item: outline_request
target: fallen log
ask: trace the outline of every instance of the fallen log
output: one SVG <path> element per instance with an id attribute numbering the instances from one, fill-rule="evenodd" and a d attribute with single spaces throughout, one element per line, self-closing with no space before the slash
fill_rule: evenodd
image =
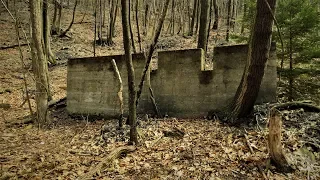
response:
<path id="1" fill-rule="evenodd" d="M 96 166 L 90 168 L 90 170 L 82 177 L 77 178 L 79 179 L 92 179 L 92 177 L 100 174 L 113 163 L 114 160 L 119 158 L 122 156 L 132 152 L 136 150 L 136 147 L 134 146 L 127 146 L 123 147 L 119 147 L 117 148 L 113 151 L 102 161 Z"/>
<path id="2" fill-rule="evenodd" d="M 48 107 L 51 108 L 56 105 L 57 105 L 57 107 L 65 106 L 65 104 L 61 105 L 58 104 L 60 103 L 67 100 L 67 97 L 63 97 L 63 98 L 55 100 L 52 100 L 48 102 Z"/>
<path id="3" fill-rule="evenodd" d="M 27 117 L 19 118 L 16 120 L 12 122 L 8 122 L 7 120 L 6 124 L 6 127 L 10 128 L 11 127 L 16 126 L 20 126 L 22 125 L 34 123 L 35 117 L 35 113 L 34 115 L 30 116 L 32 115 L 25 116 Z"/>
<path id="4" fill-rule="evenodd" d="M 7 110 L 11 108 L 11 105 L 7 103 L 0 103 L 0 109 L 2 109 Z"/>
<path id="5" fill-rule="evenodd" d="M 252 154 L 254 154 L 253 148 L 252 147 L 246 134 L 243 136 L 245 137 L 247 146 L 248 146 L 251 153 Z M 268 179 L 264 171 L 261 166 L 257 164 L 258 169 L 261 174 L 265 180 L 269 180 Z"/>
<path id="6" fill-rule="evenodd" d="M 272 108 L 276 109 L 282 111 L 280 110 L 285 110 L 289 109 L 291 110 L 303 108 L 305 110 L 309 112 L 315 112 L 319 113 L 320 111 L 320 107 L 319 107 L 315 105 L 309 104 L 311 103 L 301 102 L 286 102 L 288 103 L 283 103 L 272 106 Z"/>
<path id="7" fill-rule="evenodd" d="M 15 44 L 15 45 L 6 46 L 0 47 L 0 50 L 3 50 L 13 48 L 19 47 L 19 45 L 19 44 Z M 21 43 L 20 46 L 20 47 L 25 46 L 29 45 L 27 44 L 29 43 L 23 43 L 22 45 Z"/>

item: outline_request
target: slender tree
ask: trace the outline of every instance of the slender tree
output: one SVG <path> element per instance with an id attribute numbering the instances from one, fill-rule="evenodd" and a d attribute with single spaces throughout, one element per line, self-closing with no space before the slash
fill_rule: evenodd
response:
<path id="1" fill-rule="evenodd" d="M 121 9 L 122 18 L 123 38 L 123 42 L 124 46 L 126 63 L 127 67 L 128 75 L 128 79 L 129 99 L 129 111 L 130 127 L 131 125 L 130 132 L 130 141 L 136 143 L 134 144 L 138 144 L 137 134 L 137 130 L 136 125 L 137 127 L 136 116 L 136 99 L 135 80 L 134 69 L 133 65 L 131 52 L 129 22 L 129 1 L 127 0 L 121 0 L 121 4 L 122 10 Z"/>
<path id="2" fill-rule="evenodd" d="M 43 25 L 41 19 L 41 1 L 35 0 L 29 0 L 30 10 L 31 26 L 32 34 L 31 32 L 32 38 L 32 42 L 31 46 L 32 52 L 32 66 L 35 77 L 36 83 L 36 88 L 37 94 L 36 92 L 37 115 L 37 123 L 41 126 L 46 124 L 49 120 L 47 106 L 48 108 L 48 79 L 47 74 L 48 76 L 47 60 L 45 55 L 43 46 L 42 42 L 42 29 Z"/>
<path id="3" fill-rule="evenodd" d="M 210 4 L 208 0 L 200 0 L 201 7 L 200 24 L 198 40 L 198 48 L 201 48 L 206 51 L 207 44 L 208 32 L 209 14 L 209 10 Z"/>
<path id="4" fill-rule="evenodd" d="M 231 12 L 232 0 L 228 0 L 227 3 L 227 24 L 226 37 L 226 41 L 229 41 L 230 25 L 231 25 Z"/>
<path id="5" fill-rule="evenodd" d="M 49 8 L 48 4 L 49 4 L 48 0 L 44 0 L 43 3 L 43 34 L 44 46 L 44 50 L 47 60 L 52 64 L 56 64 L 56 60 L 54 55 L 51 49 L 50 36 L 51 38 L 50 27 L 50 22 L 48 10 Z M 51 98 L 50 93 L 49 94 L 49 98 Z"/>
<path id="6" fill-rule="evenodd" d="M 135 9 L 135 16 L 137 29 L 137 33 L 138 39 L 140 53 L 142 50 L 141 39 L 140 32 L 139 21 L 138 12 L 139 4 L 139 0 L 136 0 Z"/>
<path id="7" fill-rule="evenodd" d="M 67 29 L 60 34 L 59 36 L 61 37 L 66 36 L 67 32 L 70 31 L 71 28 L 74 22 L 76 10 L 77 5 L 79 0 L 76 0 L 74 6 L 73 12 L 72 19 Z"/>
<path id="8" fill-rule="evenodd" d="M 240 118 L 245 117 L 250 114 L 253 108 L 255 102 L 257 98 L 264 73 L 265 66 L 267 61 L 269 57 L 269 53 L 271 44 L 272 28 L 273 22 L 273 18 L 272 14 L 274 13 L 276 4 L 276 0 L 257 0 L 256 10 L 257 10 L 249 47 L 247 63 L 239 86 L 230 107 L 231 109 L 230 117 L 236 118 Z M 272 11 L 269 10 L 268 3 Z"/>
<path id="9" fill-rule="evenodd" d="M 193 9 L 193 13 L 191 19 L 191 24 L 189 28 L 189 34 L 187 35 L 192 36 L 193 34 L 193 32 L 195 21 L 197 15 L 198 5 L 198 1 L 200 0 L 194 0 Z"/>
<path id="10" fill-rule="evenodd" d="M 214 18 L 213 29 L 216 30 L 217 30 L 219 26 L 218 27 L 219 21 L 219 11 L 217 3 L 217 0 L 213 0 L 214 13 L 215 17 Z"/>

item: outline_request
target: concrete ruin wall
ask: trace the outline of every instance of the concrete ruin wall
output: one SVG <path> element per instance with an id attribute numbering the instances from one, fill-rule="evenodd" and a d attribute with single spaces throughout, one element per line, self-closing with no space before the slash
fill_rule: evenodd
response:
<path id="1" fill-rule="evenodd" d="M 214 51 L 213 66 L 213 70 L 205 70 L 204 61 L 205 56 L 202 49 L 195 49 L 171 51 L 163 51 L 158 53 L 158 69 L 151 72 L 151 83 L 156 99 L 159 108 L 162 114 L 168 114 L 169 116 L 194 118 L 206 115 L 209 110 L 222 108 L 230 102 L 234 95 L 240 82 L 246 61 L 248 48 L 248 45 L 237 45 L 233 46 L 226 46 L 216 47 Z M 119 84 L 112 67 L 111 60 L 115 59 L 122 77 L 124 88 L 123 94 L 126 112 L 128 99 L 127 90 L 127 74 L 125 61 L 122 55 L 92 58 L 70 59 L 68 63 L 67 109 L 70 114 L 80 114 L 101 115 L 109 117 L 113 117 L 119 115 L 119 101 L 117 95 Z M 272 48 L 259 95 L 257 103 L 275 101 L 276 97 L 276 60 L 275 49 Z M 145 87 L 138 108 L 138 113 L 152 113 L 152 107 L 148 97 L 148 92 Z M 133 62 L 135 67 L 136 83 L 139 82 L 144 65 L 144 59 L 142 54 L 133 55 Z"/>

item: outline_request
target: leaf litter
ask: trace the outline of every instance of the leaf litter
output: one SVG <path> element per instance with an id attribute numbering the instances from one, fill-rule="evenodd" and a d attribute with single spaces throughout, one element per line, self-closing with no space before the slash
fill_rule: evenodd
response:
<path id="1" fill-rule="evenodd" d="M 263 179 L 257 167 L 262 166 L 269 179 L 299 179 L 308 177 L 312 179 L 319 179 L 319 149 L 315 146 L 310 146 L 312 139 L 316 142 L 319 138 L 314 129 L 319 128 L 319 114 L 313 113 L 303 113 L 299 111 L 284 113 L 284 117 L 290 116 L 289 120 L 284 120 L 283 143 L 288 157 L 299 170 L 289 174 L 281 174 L 270 164 L 267 149 L 267 119 L 262 110 L 256 113 L 256 122 L 253 121 L 250 126 L 232 127 L 217 121 L 202 119 L 178 119 L 174 118 L 156 119 L 139 117 L 139 125 L 138 129 L 140 144 L 135 151 L 119 159 L 114 159 L 110 166 L 103 168 L 92 176 L 98 179 Z M 117 129 L 117 120 L 107 120 L 99 119 L 90 122 L 86 117 L 78 118 L 72 118 L 67 115 L 65 108 L 60 108 L 52 111 L 51 115 L 57 119 L 51 126 L 44 130 L 28 125 L 4 129 L 1 133 L 0 150 L 0 179 L 74 179 L 85 176 L 89 171 L 103 161 L 114 150 L 119 147 L 127 146 L 130 126 L 126 126 L 121 130 Z M 165 136 L 167 132 L 178 132 L 179 136 Z M 254 152 L 251 153 L 246 141 L 245 134 Z"/>

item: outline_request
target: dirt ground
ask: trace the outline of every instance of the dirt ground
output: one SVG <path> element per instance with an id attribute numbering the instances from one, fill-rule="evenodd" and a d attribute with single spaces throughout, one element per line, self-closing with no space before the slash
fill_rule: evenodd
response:
<path id="1" fill-rule="evenodd" d="M 129 127 L 121 131 L 116 129 L 117 121 L 100 119 L 91 122 L 85 117 L 71 118 L 67 113 L 64 106 L 50 108 L 53 123 L 45 129 L 39 129 L 31 124 L 22 124 L 10 125 L 10 123 L 29 114 L 28 105 L 24 103 L 23 72 L 26 72 L 29 91 L 32 95 L 31 104 L 35 107 L 34 97 L 35 89 L 34 82 L 32 78 L 30 51 L 28 46 L 22 46 L 23 56 L 26 69 L 22 67 L 18 48 L 0 49 L 0 103 L 11 104 L 9 109 L 0 109 L 0 179 L 93 179 L 85 175 L 92 174 L 95 179 L 264 179 L 257 167 L 262 166 L 268 179 L 319 179 L 320 166 L 319 139 L 320 115 L 316 113 L 306 113 L 300 110 L 284 112 L 285 119 L 284 126 L 284 146 L 288 157 L 296 167 L 296 171 L 286 174 L 278 172 L 274 166 L 269 164 L 266 138 L 268 133 L 266 107 L 256 108 L 255 118 L 249 126 L 233 127 L 228 126 L 218 121 L 202 119 L 177 119 L 173 117 L 162 119 L 156 119 L 140 117 L 139 134 L 140 144 L 135 151 L 113 161 L 107 165 L 99 166 L 107 161 L 108 155 L 119 147 L 127 147 Z M 92 44 L 93 30 L 92 18 L 87 15 L 83 24 L 76 23 L 69 34 L 72 38 L 63 38 L 53 37 L 52 42 L 53 51 L 57 56 L 59 65 L 49 68 L 50 82 L 54 99 L 59 99 L 66 96 L 66 82 L 67 68 L 65 63 L 68 58 L 93 56 L 93 48 Z M 0 48 L 16 44 L 13 21 L 2 6 L 0 6 Z M 196 48 L 196 39 L 175 35 L 174 37 L 163 35 L 158 46 L 164 49 Z M 123 52 L 121 25 L 119 21 L 117 28 L 114 47 L 97 47 L 97 56 L 119 54 Z M 28 25 L 29 14 L 26 2 L 21 2 L 16 7 L 19 19 L 22 23 L 19 34 L 24 34 L 22 27 L 29 38 Z M 71 19 L 72 12 L 71 8 L 64 11 L 62 27 L 66 29 Z M 166 137 L 166 132 L 175 129 L 184 133 L 182 137 Z M 316 97 L 313 101 L 320 102 L 317 88 L 308 98 Z M 213 50 L 214 40 L 212 31 L 209 43 L 209 52 Z M 318 75 L 310 79 L 314 85 L 320 78 Z M 77 15 L 75 22 L 79 22 L 83 16 Z M 254 149 L 254 155 L 250 152 L 248 144 Z M 148 37 L 143 37 L 144 41 L 148 43 Z M 81 9 L 78 13 L 82 13 L 85 9 Z M 22 36 L 22 43 L 26 42 Z"/>

